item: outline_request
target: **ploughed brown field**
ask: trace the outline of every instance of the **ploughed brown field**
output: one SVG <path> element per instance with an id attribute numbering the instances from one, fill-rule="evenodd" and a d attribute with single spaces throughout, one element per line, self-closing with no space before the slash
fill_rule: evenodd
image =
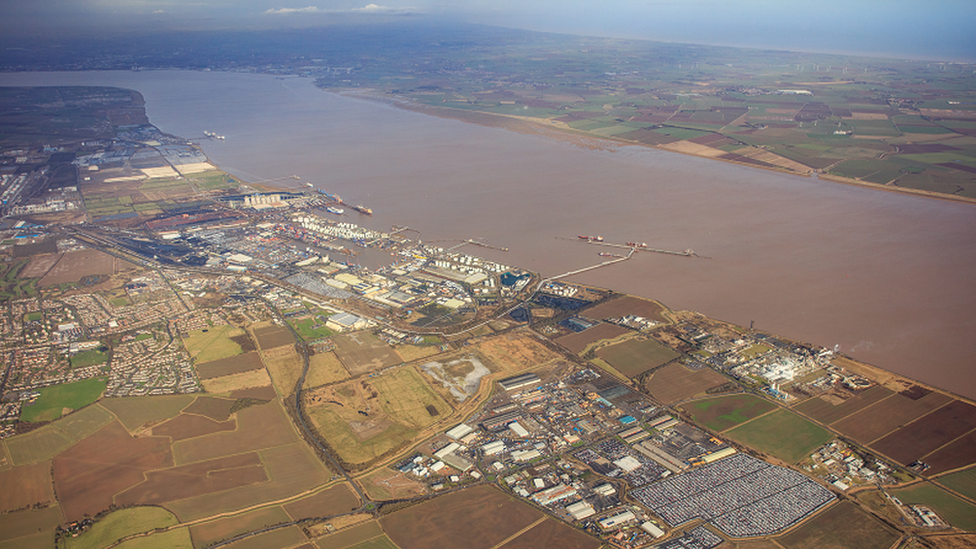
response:
<path id="1" fill-rule="evenodd" d="M 38 283 L 42 286 L 49 286 L 69 282 L 76 282 L 85 276 L 94 275 L 110 275 L 115 273 L 115 258 L 98 250 L 89 249 L 65 253 L 61 258 Z"/>
<path id="2" fill-rule="evenodd" d="M 287 328 L 276 326 L 265 326 L 254 330 L 254 335 L 257 337 L 259 346 L 264 350 L 295 343 L 291 333 Z"/>
<path id="3" fill-rule="evenodd" d="M 160 437 L 147 437 L 133 438 L 119 422 L 112 422 L 91 436 L 81 441 L 54 458 L 53 465 L 55 489 L 67 521 L 78 520 L 87 514 L 92 516 L 109 507 L 115 494 L 142 482 L 147 471 L 173 465 L 173 461 L 168 439 Z"/>
<path id="4" fill-rule="evenodd" d="M 843 434 L 863 444 L 867 444 L 881 437 L 950 402 L 952 398 L 940 393 L 932 392 L 915 400 L 901 393 L 896 394 L 869 407 L 863 409 L 835 423 L 831 426 Z"/>
<path id="5" fill-rule="evenodd" d="M 656 371 L 644 384 L 648 392 L 658 401 L 667 404 L 672 403 L 690 398 L 711 388 L 719 386 L 729 381 L 726 377 L 709 368 L 703 368 L 697 371 L 690 370 L 679 364 L 670 364 Z"/>
<path id="6" fill-rule="evenodd" d="M 947 405 L 898 430 L 871 444 L 872 448 L 906 465 L 920 458 L 966 433 L 976 428 L 976 406 L 956 400 Z"/>
<path id="7" fill-rule="evenodd" d="M 357 332 L 334 337 L 333 341 L 336 345 L 335 354 L 352 375 L 356 375 L 385 368 L 402 362 L 399 356 L 384 342 L 369 332 Z"/>
<path id="8" fill-rule="evenodd" d="M 256 450 L 284 445 L 298 441 L 280 405 L 275 402 L 246 408 L 237 412 L 238 430 L 229 432 L 217 433 L 206 437 L 186 440 L 174 444 L 173 449 L 179 463 L 191 463 Z"/>
<path id="9" fill-rule="evenodd" d="M 362 504 L 348 484 L 340 484 L 316 494 L 284 506 L 285 511 L 295 520 L 307 518 L 329 516 L 349 512 L 358 508 Z"/>
<path id="10" fill-rule="evenodd" d="M 189 414 L 181 414 L 175 418 L 153 427 L 152 432 L 153 436 L 169 436 L 173 442 L 224 431 L 233 431 L 237 426 L 236 421 L 230 420 L 219 422 L 207 417 Z"/>
<path id="11" fill-rule="evenodd" d="M 248 398 L 258 400 L 271 400 L 277 397 L 277 394 L 273 386 L 254 387 L 236 390 L 230 393 L 231 398 L 237 399 Z"/>
<path id="12" fill-rule="evenodd" d="M 794 407 L 795 410 L 809 416 L 821 423 L 828 425 L 864 408 L 882 400 L 892 395 L 893 391 L 880 386 L 874 386 L 836 405 L 822 398 L 812 398 Z"/>
<path id="13" fill-rule="evenodd" d="M 472 488 L 448 494 L 408 508 L 379 519 L 383 529 L 400 549 L 425 549 L 433 547 L 453 547 L 456 540 L 466 540 L 465 549 L 489 549 L 528 526 L 544 516 L 541 512 L 487 485 Z"/>
<path id="14" fill-rule="evenodd" d="M 976 433 L 972 432 L 924 457 L 923 461 L 931 467 L 926 471 L 926 475 L 934 475 L 966 466 L 976 462 Z"/>
<path id="15" fill-rule="evenodd" d="M 210 397 L 200 396 L 189 406 L 182 411 L 185 413 L 190 413 L 205 416 L 216 421 L 224 421 L 228 419 L 230 415 L 230 411 L 233 406 L 235 401 L 226 399 Z"/>
<path id="16" fill-rule="evenodd" d="M 253 351 L 240 355 L 216 360 L 196 365 L 197 371 L 201 379 L 210 379 L 243 372 L 259 369 L 264 367 L 258 352 Z"/>
<path id="17" fill-rule="evenodd" d="M 146 474 L 146 481 L 118 495 L 116 499 L 117 503 L 122 505 L 135 504 L 158 504 L 267 481 L 268 479 L 260 458 L 256 452 L 219 458 L 203 462 L 156 471 L 151 471 Z"/>
<path id="18" fill-rule="evenodd" d="M 555 342 L 561 345 L 570 351 L 577 354 L 583 351 L 588 345 L 604 339 L 612 339 L 630 332 L 629 329 L 614 324 L 602 323 L 581 332 L 566 335 L 555 339 Z"/>
<path id="19" fill-rule="evenodd" d="M 550 547 L 564 549 L 596 549 L 602 546 L 600 541 L 580 531 L 552 518 L 547 518 L 504 545 L 504 549 L 534 549 Z"/>
<path id="20" fill-rule="evenodd" d="M 663 315 L 663 307 L 652 301 L 631 296 L 623 296 L 585 310 L 583 316 L 596 319 L 617 318 L 628 315 L 634 315 L 661 322 L 668 321 Z"/>
<path id="21" fill-rule="evenodd" d="M 46 461 L 35 464 L 17 467 L 16 469 L 0 472 L 0 512 L 7 512 L 25 508 L 36 503 L 54 502 L 54 495 L 52 490 L 51 471 L 51 461 Z"/>

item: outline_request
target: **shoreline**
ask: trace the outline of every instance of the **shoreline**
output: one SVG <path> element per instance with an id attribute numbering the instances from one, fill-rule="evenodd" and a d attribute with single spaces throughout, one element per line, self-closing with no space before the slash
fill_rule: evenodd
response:
<path id="1" fill-rule="evenodd" d="M 600 141 L 610 145 L 635 146 L 683 155 L 794 176 L 824 180 L 831 182 L 908 195 L 976 205 L 976 198 L 959 196 L 917 189 L 874 183 L 831 174 L 820 173 L 811 167 L 809 173 L 802 173 L 784 168 L 758 165 L 696 154 L 689 152 L 612 137 L 596 136 L 570 128 L 546 124 L 540 119 L 441 106 L 425 105 L 406 98 L 383 96 L 374 90 L 328 89 L 315 87 L 324 92 L 385 104 L 407 111 L 494 128 L 500 128 L 528 135 L 536 135 L 567 142 L 593 150 L 613 151 L 613 146 L 599 146 Z"/>

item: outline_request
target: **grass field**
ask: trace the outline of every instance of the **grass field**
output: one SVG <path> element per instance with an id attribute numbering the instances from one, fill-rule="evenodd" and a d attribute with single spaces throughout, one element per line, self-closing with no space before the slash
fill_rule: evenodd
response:
<path id="1" fill-rule="evenodd" d="M 255 387 L 262 387 L 269 386 L 273 383 L 266 369 L 261 369 L 202 381 L 205 390 L 209 393 L 220 394 Z"/>
<path id="2" fill-rule="evenodd" d="M 70 357 L 70 363 L 72 368 L 81 368 L 104 363 L 108 361 L 110 357 L 109 351 L 103 352 L 98 349 L 91 349 L 80 352 Z"/>
<path id="3" fill-rule="evenodd" d="M 325 327 L 325 322 L 317 316 L 312 316 L 304 319 L 290 321 L 290 323 L 299 334 L 307 341 L 312 341 L 333 335 L 333 331 Z"/>
<path id="4" fill-rule="evenodd" d="M 19 465 L 47 460 L 72 444 L 74 440 L 52 425 L 47 425 L 41 428 L 22 435 L 9 438 L 5 442 L 14 465 Z"/>
<path id="5" fill-rule="evenodd" d="M 918 504 L 928 506 L 937 512 L 940 516 L 959 529 L 972 532 L 976 530 L 976 506 L 932 484 L 926 483 L 918 485 L 890 491 L 893 496 L 898 497 L 905 505 Z"/>
<path id="6" fill-rule="evenodd" d="M 356 465 L 366 463 L 402 445 L 417 435 L 419 431 L 452 412 L 451 407 L 427 385 L 413 368 L 401 368 L 377 378 L 351 382 L 324 388 L 312 395 L 314 404 L 308 407 L 309 414 L 320 433 L 347 463 Z"/>
<path id="7" fill-rule="evenodd" d="M 631 340 L 599 349 L 597 355 L 627 377 L 634 377 L 650 369 L 666 363 L 680 356 L 680 355 L 671 349 L 651 339 L 641 341 L 637 340 Z"/>
<path id="8" fill-rule="evenodd" d="M 681 407 L 691 413 L 696 423 L 703 424 L 712 430 L 720 432 L 755 418 L 775 408 L 774 404 L 755 396 L 745 394 L 695 401 Z"/>
<path id="9" fill-rule="evenodd" d="M 291 526 L 289 527 L 281 528 L 244 539 L 229 545 L 223 546 L 229 549 L 264 549 L 273 548 L 286 549 L 295 548 L 307 544 L 308 540 L 303 533 L 301 528 L 297 526 Z"/>
<path id="10" fill-rule="evenodd" d="M 845 501 L 833 506 L 791 532 L 776 539 L 781 545 L 790 549 L 889 549 L 899 535 L 850 503 Z"/>
<path id="11" fill-rule="evenodd" d="M 111 513 L 99 521 L 81 536 L 74 538 L 69 537 L 65 539 L 64 549 L 98 549 L 108 546 L 124 537 L 178 524 L 177 517 L 161 507 L 152 507 L 137 507 L 119 510 Z"/>
<path id="12" fill-rule="evenodd" d="M 218 327 L 200 329 L 191 331 L 183 338 L 184 346 L 197 363 L 207 362 L 238 355 L 243 353 L 242 347 L 231 339 L 235 336 L 244 335 L 243 331 L 230 325 L 223 325 Z"/>
<path id="13" fill-rule="evenodd" d="M 402 345 L 395 348 L 396 353 L 406 362 L 423 359 L 440 353 L 439 347 L 435 345 L 426 345 L 422 346 L 410 345 Z"/>
<path id="14" fill-rule="evenodd" d="M 938 482 L 955 491 L 971 499 L 976 500 L 976 468 L 971 468 L 966 470 L 960 471 L 938 478 Z"/>
<path id="15" fill-rule="evenodd" d="M 293 346 L 280 346 L 269 351 L 262 351 L 262 357 L 273 382 L 281 395 L 290 395 L 295 391 L 297 382 L 301 375 L 304 366 L 302 358 L 297 352 Z"/>
<path id="16" fill-rule="evenodd" d="M 79 440 L 92 434 L 115 419 L 114 415 L 100 405 L 96 404 L 86 407 L 63 418 L 56 425 L 56 427 L 71 437 Z"/>
<path id="17" fill-rule="evenodd" d="M 325 353 L 316 353 L 310 357 L 309 371 L 306 377 L 305 384 L 306 389 L 340 381 L 349 377 L 349 374 L 335 355 L 330 352 Z"/>
<path id="18" fill-rule="evenodd" d="M 124 427 L 130 431 L 135 431 L 145 424 L 152 421 L 159 421 L 175 417 L 184 408 L 193 402 L 195 397 L 191 395 L 167 395 L 161 396 L 132 397 L 104 399 L 100 404 L 117 416 Z"/>
<path id="19" fill-rule="evenodd" d="M 316 541 L 316 545 L 322 548 L 337 549 L 349 548 L 361 543 L 369 541 L 380 536 L 384 536 L 383 531 L 378 522 L 374 520 L 335 533 L 320 537 Z"/>
<path id="20" fill-rule="evenodd" d="M 729 430 L 725 434 L 734 440 L 789 463 L 794 463 L 804 457 L 808 452 L 825 443 L 833 436 L 829 431 L 789 411 L 781 409 Z"/>
<path id="21" fill-rule="evenodd" d="M 0 548 L 7 541 L 7 547 L 21 549 L 29 547 L 42 547 L 48 549 L 54 546 L 54 530 L 63 520 L 59 506 L 53 505 L 45 508 L 27 510 L 14 513 L 0 514 Z"/>
<path id="22" fill-rule="evenodd" d="M 96 401 L 104 391 L 107 385 L 106 379 L 101 378 L 94 378 L 71 383 L 42 388 L 37 391 L 41 394 L 33 404 L 23 407 L 21 413 L 21 420 L 31 422 L 52 421 L 61 417 L 65 409 L 76 410 Z"/>

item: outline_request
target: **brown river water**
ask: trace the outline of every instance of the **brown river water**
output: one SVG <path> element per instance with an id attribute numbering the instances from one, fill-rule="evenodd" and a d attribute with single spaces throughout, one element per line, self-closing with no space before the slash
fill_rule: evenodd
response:
<path id="1" fill-rule="evenodd" d="M 203 141 L 204 150 L 224 169 L 251 182 L 296 175 L 354 204 L 363 203 L 376 212 L 371 219 L 352 212 L 347 220 L 384 231 L 394 224 L 420 229 L 424 241 L 473 238 L 510 248 L 509 253 L 467 246 L 461 250 L 551 276 L 601 262 L 599 248 L 576 241 L 576 235 L 601 235 L 609 242 L 641 241 L 666 250 L 694 249 L 702 259 L 643 253 L 628 261 L 571 279 L 657 299 L 673 308 L 694 310 L 721 319 L 828 347 L 876 365 L 972 398 L 976 393 L 976 206 L 885 192 L 761 170 L 635 146 L 617 146 L 596 150 L 564 141 L 430 116 L 318 90 L 309 80 L 246 74 L 175 72 L 33 73 L 0 75 L 0 85 L 109 85 L 133 88 L 144 94 L 150 120 L 165 132 L 198 139 L 206 129 L 226 136 L 226 141 Z M 282 184 L 298 189 L 299 183 L 287 179 Z"/>

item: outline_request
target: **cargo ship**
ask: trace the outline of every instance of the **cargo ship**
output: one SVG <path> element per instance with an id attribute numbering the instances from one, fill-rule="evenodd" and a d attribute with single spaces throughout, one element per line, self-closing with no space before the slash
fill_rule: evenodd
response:
<path id="1" fill-rule="evenodd" d="M 595 242 L 603 242 L 603 237 L 599 236 L 590 236 L 578 235 L 578 238 L 582 240 L 590 241 Z"/>
<path id="2" fill-rule="evenodd" d="M 373 213 L 371 209 L 361 205 L 356 205 L 351 208 L 361 213 L 368 215 L 372 215 L 372 213 Z"/>
<path id="3" fill-rule="evenodd" d="M 337 208 L 333 206 L 328 206 L 326 209 L 327 212 L 332 213 L 338 215 L 342 215 L 344 212 L 344 210 L 340 208 Z"/>

